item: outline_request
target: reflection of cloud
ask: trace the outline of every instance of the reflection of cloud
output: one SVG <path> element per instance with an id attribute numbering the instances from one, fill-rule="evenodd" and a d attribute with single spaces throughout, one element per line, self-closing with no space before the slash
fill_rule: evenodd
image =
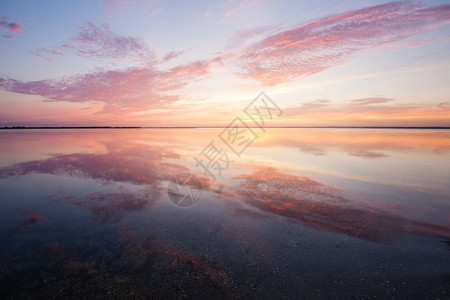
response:
<path id="1" fill-rule="evenodd" d="M 78 198 L 74 195 L 69 195 L 64 191 L 60 190 L 56 193 L 49 196 L 49 199 L 53 202 L 59 202 L 76 206 L 92 213 L 94 218 L 98 220 L 102 223 L 110 222 L 117 223 L 121 221 L 124 216 L 134 212 L 138 212 L 155 203 L 160 197 L 160 190 L 154 187 L 148 187 L 142 191 L 130 192 L 119 192 L 115 193 L 111 192 L 105 193 L 93 193 L 84 198 Z"/>
<path id="2" fill-rule="evenodd" d="M 90 194 L 84 198 L 80 198 L 61 190 L 49 196 L 49 200 L 77 206 L 93 213 L 94 217 L 103 223 L 109 221 L 118 222 L 126 215 L 133 212 L 137 212 L 154 203 L 160 199 L 161 189 L 159 185 L 161 181 L 170 179 L 176 173 L 189 171 L 185 166 L 163 161 L 164 158 L 178 158 L 178 154 L 147 146 L 138 145 L 129 147 L 116 148 L 105 154 L 84 154 L 80 153 L 61 155 L 55 155 L 47 159 L 31 161 L 17 164 L 8 167 L 0 168 L 0 178 L 4 178 L 25 175 L 32 173 L 59 174 L 83 178 L 122 183 L 126 182 L 139 185 L 136 190 Z M 23 225 L 38 223 L 41 215 L 32 215 Z"/>
<path id="3" fill-rule="evenodd" d="M 135 190 L 91 194 L 84 198 L 80 198 L 61 190 L 49 196 L 49 200 L 77 206 L 85 210 L 92 212 L 94 217 L 104 223 L 108 221 L 117 222 L 130 213 L 139 211 L 159 200 L 161 191 L 159 185 L 161 181 L 170 179 L 176 173 L 189 171 L 186 167 L 171 162 L 163 162 L 163 158 L 178 158 L 178 154 L 167 151 L 162 151 L 158 149 L 146 146 L 133 146 L 131 147 L 116 148 L 105 154 L 78 154 L 55 155 L 47 159 L 31 161 L 17 164 L 8 167 L 0 168 L 0 178 L 20 176 L 32 173 L 59 174 L 83 178 L 122 183 L 126 182 L 138 185 Z M 27 224 L 35 220 L 38 222 L 37 216 L 33 216 Z"/>
<path id="4" fill-rule="evenodd" d="M 164 157 L 176 155 L 167 151 L 160 151 L 154 148 L 146 146 L 135 146 L 117 149 L 105 154 L 81 154 L 81 153 L 62 155 L 55 155 L 47 159 L 26 162 L 17 164 L 7 167 L 0 168 L 0 178 L 26 175 L 31 173 L 62 174 L 76 177 L 96 179 L 120 182 L 128 182 L 136 184 L 145 184 L 150 185 L 158 183 L 161 180 L 170 178 L 175 172 L 187 171 L 186 167 L 172 163 L 167 163 L 162 161 Z"/>
<path id="5" fill-rule="evenodd" d="M 27 228 L 35 224 L 37 224 L 41 222 L 43 218 L 41 213 L 35 212 L 31 210 L 24 210 L 23 213 L 24 216 L 17 217 L 16 220 L 20 222 L 14 226 L 14 228 L 19 229 Z"/>
<path id="6" fill-rule="evenodd" d="M 408 233 L 412 234 L 437 237 L 450 239 L 450 226 L 417 221 L 394 215 L 364 204 L 351 201 L 343 196 L 338 189 L 323 184 L 306 177 L 299 177 L 283 173 L 271 168 L 266 168 L 249 175 L 236 176 L 242 180 L 238 193 L 242 196 L 248 204 L 269 212 L 295 219 L 306 225 L 329 231 L 338 232 L 364 239 L 375 241 L 387 241 L 396 235 Z"/>
<path id="7" fill-rule="evenodd" d="M 289 134 L 287 138 L 285 134 L 274 134 L 268 137 L 264 144 L 259 144 L 272 147 L 278 145 L 286 147 L 296 148 L 305 153 L 311 153 L 315 155 L 325 155 L 331 151 L 344 151 L 350 155 L 365 158 L 379 158 L 388 156 L 392 152 L 431 152 L 435 154 L 442 154 L 450 152 L 450 134 L 443 132 L 404 131 L 400 130 L 396 131 L 361 130 L 349 132 L 345 130 L 334 130 L 306 129 L 301 131 L 301 134 Z"/>
<path id="8" fill-rule="evenodd" d="M 108 221 L 117 222 L 126 214 L 139 211 L 146 207 L 147 205 L 155 203 L 160 196 L 158 192 L 154 190 L 148 190 L 143 196 L 139 196 L 131 194 L 123 193 L 92 194 L 88 196 L 88 200 L 82 202 L 80 201 L 76 204 L 92 212 L 93 212 L 95 218 L 101 220 L 102 224 Z"/>
<path id="9" fill-rule="evenodd" d="M 421 7 L 408 2 L 392 2 L 389 3 L 340 14 L 320 19 L 299 27 L 270 36 L 248 48 L 241 58 L 242 63 L 246 71 L 245 76 L 252 77 L 268 85 L 274 85 L 284 82 L 293 80 L 299 77 L 316 73 L 338 64 L 355 51 L 376 47 L 401 40 L 440 24 L 445 24 L 450 19 L 450 5 L 444 5 L 432 7 Z"/>

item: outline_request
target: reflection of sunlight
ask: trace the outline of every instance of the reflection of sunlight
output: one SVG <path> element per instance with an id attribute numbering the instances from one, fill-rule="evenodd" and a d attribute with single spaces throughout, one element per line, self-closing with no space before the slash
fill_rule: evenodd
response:
<path id="1" fill-rule="evenodd" d="M 349 154 L 364 157 L 367 152 L 366 158 L 373 158 L 382 157 L 392 152 L 428 152 L 445 154 L 450 152 L 450 133 L 446 131 L 403 130 L 345 129 L 299 129 L 271 129 L 262 139 L 257 145 L 270 146 L 282 146 L 292 148 L 296 148 L 300 151 L 305 152 L 316 152 L 324 154 L 330 151 L 334 151 L 338 150 Z"/>

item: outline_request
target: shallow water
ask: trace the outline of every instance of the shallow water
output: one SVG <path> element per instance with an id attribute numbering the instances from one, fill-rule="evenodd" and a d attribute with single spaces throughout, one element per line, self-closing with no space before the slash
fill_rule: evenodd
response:
<path id="1" fill-rule="evenodd" d="M 412 298 L 450 298 L 450 131 L 438 130 L 288 129 L 266 128 L 265 131 L 254 129 L 257 138 L 238 155 L 219 138 L 223 129 L 112 129 L 66 130 L 0 130 L 0 239 L 0 298 L 78 298 L 183 298 L 206 297 L 249 298 Z M 174 185 L 174 175 L 194 174 L 201 186 L 194 187 L 178 182 L 180 191 L 168 193 L 167 188 Z M 217 158 L 207 174 L 194 158 L 208 160 L 202 153 Z M 215 145 L 220 154 L 211 151 Z"/>

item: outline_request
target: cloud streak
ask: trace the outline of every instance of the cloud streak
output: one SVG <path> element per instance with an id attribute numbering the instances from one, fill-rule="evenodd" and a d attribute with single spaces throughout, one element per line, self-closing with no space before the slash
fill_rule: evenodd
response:
<path id="1" fill-rule="evenodd" d="M 202 78 L 207 75 L 212 63 L 208 61 L 197 61 L 189 64 L 177 66 L 166 71 L 160 71 L 153 67 L 141 68 L 134 68 L 118 71 L 104 71 L 72 76 L 55 80 L 43 80 L 26 82 L 7 78 L 0 78 L 0 88 L 6 91 L 17 93 L 41 96 L 49 101 L 82 102 L 87 102 L 91 101 L 104 103 L 103 113 L 115 113 L 120 114 L 149 109 L 163 108 L 169 106 L 178 100 L 179 96 L 170 93 Z"/>
<path id="2" fill-rule="evenodd" d="M 294 80 L 299 77 L 311 75 L 329 68 L 344 61 L 349 55 L 357 51 L 380 46 L 401 40 L 439 25 L 450 23 L 450 5 L 444 5 L 432 7 L 418 6 L 408 2 L 392 2 L 385 4 L 366 8 L 319 19 L 308 24 L 270 36 L 263 40 L 254 44 L 246 49 L 244 54 L 238 58 L 244 70 L 243 76 L 253 78 L 266 85 L 274 85 Z"/>
<path id="3" fill-rule="evenodd" d="M 450 114 L 450 107 L 447 102 L 441 103 L 437 105 L 411 104 L 403 104 L 395 103 L 393 99 L 378 97 L 370 98 L 356 99 L 341 103 L 333 103 L 328 100 L 318 100 L 304 103 L 299 106 L 284 109 L 284 116 L 293 120 L 297 120 L 301 116 L 302 125 L 326 126 L 349 125 L 397 126 L 450 126 L 450 122 L 448 117 Z M 316 122 L 310 125 L 309 122 Z"/>
<path id="4" fill-rule="evenodd" d="M 129 36 L 121 35 L 113 32 L 109 25 L 102 23 L 98 25 L 91 22 L 86 22 L 79 27 L 78 32 L 75 37 L 65 42 L 60 45 L 49 48 L 40 48 L 35 51 L 35 55 L 43 58 L 47 60 L 51 60 L 57 56 L 61 56 L 68 53 L 73 53 L 80 57 L 107 59 L 116 59 L 133 58 L 141 62 L 151 63 L 154 59 L 154 53 L 143 41 L 138 38 Z"/>
<path id="5" fill-rule="evenodd" d="M 188 50 L 168 52 L 163 59 L 157 59 L 152 50 L 140 39 L 115 33 L 108 25 L 103 23 L 99 25 L 87 22 L 80 27 L 76 36 L 58 46 L 46 49 L 38 49 L 34 54 L 50 61 L 55 57 L 72 53 L 78 56 L 99 59 L 109 59 L 115 61 L 127 59 L 135 60 L 139 66 L 116 70 L 96 70 L 88 73 L 69 76 L 63 78 L 32 81 L 23 81 L 0 76 L 0 89 L 15 93 L 42 96 L 46 102 L 70 102 L 74 103 L 91 102 L 103 103 L 103 110 L 96 113 L 124 114 L 149 110 L 168 108 L 181 98 L 175 91 L 203 78 L 208 74 L 210 69 L 219 59 L 196 61 L 176 66 L 166 70 L 157 69 L 158 64 L 171 60 L 186 52 Z"/>
<path id="6" fill-rule="evenodd" d="M 176 51 L 171 51 L 166 54 L 163 58 L 161 62 L 166 62 L 176 58 L 184 54 L 189 50 L 187 48 L 186 50 Z"/>
<path id="7" fill-rule="evenodd" d="M 236 3 L 236 1 L 230 1 L 231 7 L 225 12 L 224 17 L 217 23 L 221 24 L 226 22 L 240 11 L 242 10 L 253 6 L 259 2 L 259 0 L 243 0 Z"/>

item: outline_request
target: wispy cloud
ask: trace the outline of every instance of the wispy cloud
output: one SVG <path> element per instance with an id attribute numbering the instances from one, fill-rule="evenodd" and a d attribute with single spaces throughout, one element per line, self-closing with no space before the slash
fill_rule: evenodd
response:
<path id="1" fill-rule="evenodd" d="M 51 61 L 52 61 L 56 58 L 64 55 L 66 53 L 57 47 L 54 47 L 46 49 L 44 48 L 39 48 L 34 51 L 34 55 L 43 59 L 50 62 Z"/>
<path id="2" fill-rule="evenodd" d="M 392 99 L 380 97 L 372 97 L 374 98 L 355 99 L 350 101 L 339 103 L 332 102 L 328 100 L 318 100 L 306 102 L 301 105 L 284 109 L 284 115 L 292 121 L 297 119 L 301 116 L 302 125 L 326 126 L 335 125 L 356 125 L 355 122 L 361 125 L 386 126 L 450 126 L 450 121 L 448 117 L 450 114 L 450 105 L 446 102 L 437 105 L 409 103 L 411 104 L 400 104 Z M 313 122 L 313 124 L 308 123 Z"/>
<path id="3" fill-rule="evenodd" d="M 149 109 L 162 108 L 172 104 L 178 100 L 179 96 L 172 93 L 181 88 L 204 77 L 212 65 L 211 61 L 197 61 L 192 63 L 181 65 L 165 71 L 160 71 L 153 67 L 143 68 L 134 68 L 118 71 L 102 71 L 73 76 L 55 80 L 45 80 L 25 82 L 7 78 L 0 78 L 0 88 L 7 91 L 24 94 L 38 95 L 50 101 L 83 102 L 94 101 L 104 103 L 103 113 L 125 113 Z"/>
<path id="4" fill-rule="evenodd" d="M 253 78 L 267 85 L 274 85 L 293 80 L 301 76 L 307 76 L 321 71 L 343 62 L 348 56 L 356 51 L 376 47 L 401 40 L 439 25 L 450 23 L 450 5 L 445 5 L 430 7 L 418 6 L 408 2 L 392 2 L 385 4 L 371 7 L 319 19 L 308 24 L 275 34 L 247 48 L 244 53 L 239 59 L 244 71 L 243 76 Z"/>
<path id="5" fill-rule="evenodd" d="M 197 61 L 176 66 L 167 70 L 158 70 L 157 65 L 184 54 L 187 50 L 169 52 L 163 58 L 158 60 L 151 49 L 138 38 L 120 35 L 112 31 L 108 25 L 103 23 L 99 25 L 89 22 L 81 25 L 76 36 L 58 46 L 47 49 L 39 49 L 34 54 L 48 60 L 70 53 L 83 57 L 109 59 L 134 59 L 139 66 L 116 70 L 104 70 L 70 76 L 64 78 L 33 81 L 27 82 L 0 76 L 0 89 L 16 93 L 42 96 L 46 101 L 55 102 L 95 102 L 105 104 L 101 113 L 126 114 L 132 112 L 166 108 L 174 103 L 180 98 L 175 91 L 204 77 L 216 60 Z"/>
<path id="6" fill-rule="evenodd" d="M 280 31 L 281 26 L 260 26 L 256 27 L 248 28 L 241 30 L 237 31 L 228 41 L 228 48 L 235 49 L 242 49 L 243 45 L 247 46 L 259 40 L 263 37 Z"/>
<path id="7" fill-rule="evenodd" d="M 369 98 L 355 99 L 351 101 L 352 104 L 357 105 L 368 105 L 372 104 L 385 103 L 393 101 L 393 99 L 380 97 L 376 97 L 372 98 Z"/>
<path id="8" fill-rule="evenodd" d="M 233 0 L 229 2 L 230 8 L 226 11 L 223 17 L 219 22 L 219 24 L 225 23 L 239 11 L 244 10 L 242 9 L 248 8 L 254 5 L 260 1 L 261 0 L 243 0 L 239 1 Z"/>
<path id="9" fill-rule="evenodd" d="M 169 52 L 163 57 L 162 62 L 166 62 L 182 55 L 188 51 L 188 49 L 184 50 L 176 51 L 171 51 Z"/>
<path id="10" fill-rule="evenodd" d="M 97 25 L 91 22 L 86 22 L 79 27 L 78 32 L 75 37 L 59 45 L 47 49 L 43 48 L 37 49 L 35 52 L 36 55 L 45 59 L 50 60 L 56 56 L 61 56 L 67 53 L 73 53 L 78 56 L 90 58 L 113 59 L 133 58 L 143 62 L 149 63 L 154 59 L 154 55 L 151 49 L 139 38 L 117 34 L 111 30 L 110 26 L 105 23 Z"/>
<path id="11" fill-rule="evenodd" d="M 75 48 L 78 55 L 83 56 L 92 56 L 101 58 L 105 57 L 118 58 L 122 58 L 127 56 L 131 53 L 143 56 L 147 54 L 150 50 L 144 43 L 137 38 L 125 36 L 114 33 L 108 25 L 104 23 L 100 25 L 96 25 L 90 22 L 88 22 L 81 26 L 78 35 L 67 44 L 63 45 L 68 48 L 73 47 Z"/>

